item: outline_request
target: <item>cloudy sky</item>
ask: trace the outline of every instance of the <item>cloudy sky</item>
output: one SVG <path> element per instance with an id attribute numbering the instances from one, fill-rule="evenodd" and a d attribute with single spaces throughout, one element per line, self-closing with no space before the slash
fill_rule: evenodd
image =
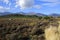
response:
<path id="1" fill-rule="evenodd" d="M 0 0 L 0 12 L 31 12 L 42 13 L 46 14 L 55 13 L 60 13 L 60 0 Z"/>

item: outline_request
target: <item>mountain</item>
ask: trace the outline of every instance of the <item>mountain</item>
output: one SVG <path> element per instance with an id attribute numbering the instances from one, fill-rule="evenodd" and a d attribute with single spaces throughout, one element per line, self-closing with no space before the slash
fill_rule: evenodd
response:
<path id="1" fill-rule="evenodd" d="M 48 15 L 41 13 L 29 12 L 30 13 L 19 12 L 15 13 L 7 12 L 4 12 L 0 13 L 0 16 L 4 15 L 2 16 L 7 15 L 22 15 L 20 14 L 25 15 L 31 15 L 42 16 L 51 16 L 56 17 L 60 16 L 60 14 L 54 13 Z"/>
<path id="2" fill-rule="evenodd" d="M 54 13 L 49 15 L 50 16 L 56 17 L 60 16 L 60 14 Z"/>
<path id="3" fill-rule="evenodd" d="M 0 12 L 0 16 L 5 15 L 13 14 L 14 13 L 6 12 Z"/>
<path id="4" fill-rule="evenodd" d="M 2 12 L 4 13 L 0 13 L 0 16 L 5 15 L 11 15 L 9 14 L 13 15 L 17 15 L 15 14 L 21 15 L 19 14 L 26 15 L 31 15 L 42 16 L 47 16 L 47 15 L 40 13 L 31 12 L 27 13 L 22 12 L 14 13 L 6 12 Z"/>
<path id="5" fill-rule="evenodd" d="M 37 16 L 48 16 L 48 15 L 41 13 L 36 13 Z"/>
<path id="6" fill-rule="evenodd" d="M 21 14 L 27 15 L 31 15 L 42 16 L 48 16 L 46 14 L 40 13 L 30 12 L 28 13 L 23 13 Z"/>

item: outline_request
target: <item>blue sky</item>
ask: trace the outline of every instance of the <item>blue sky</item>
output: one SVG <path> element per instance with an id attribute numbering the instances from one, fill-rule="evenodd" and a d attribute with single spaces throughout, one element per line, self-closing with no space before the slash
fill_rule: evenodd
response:
<path id="1" fill-rule="evenodd" d="M 47 14 L 56 13 L 60 14 L 60 0 L 0 0 L 0 12 L 31 12 L 42 13 Z"/>

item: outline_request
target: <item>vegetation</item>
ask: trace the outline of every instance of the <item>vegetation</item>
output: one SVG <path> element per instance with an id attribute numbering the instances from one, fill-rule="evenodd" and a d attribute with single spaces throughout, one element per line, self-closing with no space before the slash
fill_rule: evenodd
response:
<path id="1" fill-rule="evenodd" d="M 31 16 L 31 15 L 27 15 L 25 16 L 25 15 L 6 15 L 6 16 L 2 16 L 0 17 L 0 40 L 51 40 L 47 37 L 48 35 L 47 33 L 50 32 L 52 35 L 54 34 L 56 36 L 54 33 L 55 31 L 54 30 L 55 30 L 55 28 L 54 27 L 58 27 L 59 26 L 58 20 L 60 20 L 59 18 L 53 18 L 53 17 L 44 16 L 43 18 L 42 16 L 39 17 L 39 16 L 33 15 Z M 53 34 L 49 31 L 49 27 L 53 33 Z M 50 25 L 52 25 L 52 29 L 50 28 Z M 55 40 L 52 38 L 52 40 Z M 58 30 L 60 30 L 60 29 L 58 29 Z M 58 34 L 58 33 L 55 33 Z M 48 36 L 51 37 L 51 36 Z M 57 28 L 56 29 L 57 30 Z M 55 26 L 54 25 L 55 25 Z M 60 27 L 59 28 L 60 28 Z M 54 29 L 54 30 L 53 29 Z M 48 30 L 48 31 L 47 31 Z M 54 31 L 54 32 L 53 31 Z M 59 31 L 60 32 L 60 31 Z M 49 35 L 50 35 L 50 34 Z M 45 35 L 46 35 L 46 36 Z M 54 37 L 54 36 L 53 36 Z M 56 38 L 56 37 L 55 38 Z M 48 38 L 48 39 L 47 38 Z"/>

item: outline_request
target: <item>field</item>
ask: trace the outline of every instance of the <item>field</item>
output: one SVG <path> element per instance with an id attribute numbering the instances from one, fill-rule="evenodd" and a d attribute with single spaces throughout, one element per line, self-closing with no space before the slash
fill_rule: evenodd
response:
<path id="1" fill-rule="evenodd" d="M 60 40 L 59 38 L 60 38 L 60 36 L 58 36 L 54 38 L 54 36 L 56 36 L 56 34 L 58 35 L 60 35 L 60 31 L 59 31 L 60 30 L 59 28 L 60 28 L 59 24 L 60 25 L 59 22 L 60 22 L 60 18 L 47 18 L 45 19 L 45 18 L 40 18 L 40 17 L 39 18 L 36 18 L 36 17 L 7 17 L 7 18 L 6 17 L 0 17 L 0 40 Z M 55 33 L 57 33 L 55 34 Z M 48 30 L 48 31 L 47 31 Z M 58 31 L 58 32 L 57 31 Z M 52 33 L 53 32 L 53 33 Z M 59 33 L 59 34 L 58 33 Z M 54 35 L 53 34 L 54 34 Z"/>

